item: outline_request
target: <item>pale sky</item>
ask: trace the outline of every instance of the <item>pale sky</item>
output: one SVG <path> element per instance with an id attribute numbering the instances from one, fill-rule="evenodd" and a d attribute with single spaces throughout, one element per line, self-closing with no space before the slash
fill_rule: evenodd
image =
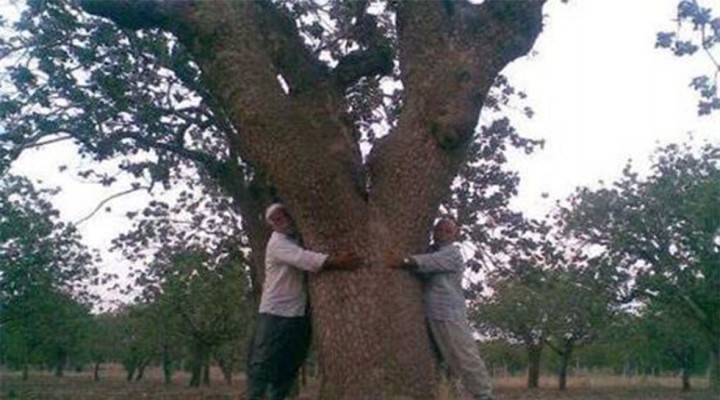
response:
<path id="1" fill-rule="evenodd" d="M 626 161 L 631 157 L 639 167 L 646 168 L 649 155 L 658 144 L 686 141 L 689 131 L 697 138 L 720 143 L 720 112 L 712 117 L 697 117 L 697 95 L 688 85 L 693 76 L 712 72 L 710 61 L 701 56 L 679 59 L 667 51 L 654 48 L 656 32 L 672 29 L 677 0 L 572 0 L 568 5 L 552 0 L 545 7 L 545 28 L 535 45 L 534 54 L 517 61 L 504 71 L 515 86 L 529 95 L 528 104 L 536 111 L 533 120 L 515 123 L 523 135 L 546 140 L 545 148 L 530 156 L 513 157 L 513 166 L 519 171 L 521 179 L 520 194 L 512 205 L 537 218 L 550 211 L 556 200 L 566 198 L 578 185 L 593 185 L 600 179 L 610 182 L 618 178 Z M 65 189 L 54 201 L 66 220 L 76 221 L 91 212 L 103 199 L 128 187 L 102 188 L 82 182 L 65 174 L 57 174 L 57 166 L 65 164 L 71 167 L 87 163 L 69 158 L 67 144 L 58 144 L 41 151 L 27 152 L 14 166 L 12 172 L 42 179 L 52 185 L 61 185 Z M 148 196 L 137 193 L 109 203 L 112 212 L 103 212 L 79 227 L 89 246 L 104 249 L 111 239 L 131 226 L 124 216 L 129 204 L 141 204 Z M 119 256 L 105 255 L 105 270 L 125 271 Z M 720 9 L 720 0 L 711 0 L 703 4 L 716 4 L 716 16 Z M 8 0 L 0 0 L 0 10 L 7 9 Z"/>
<path id="2" fill-rule="evenodd" d="M 632 158 L 635 165 L 647 169 L 649 156 L 658 145 L 687 140 L 690 131 L 696 139 L 707 139 L 720 144 L 720 115 L 697 117 L 697 94 L 688 85 L 692 77 L 713 72 L 712 63 L 702 55 L 679 59 L 666 50 L 654 48 L 656 32 L 672 30 L 678 0 L 572 0 L 567 5 L 554 0 L 545 6 L 546 19 L 545 28 L 534 48 L 537 55 L 516 61 L 506 71 L 514 84 L 528 93 L 529 103 L 537 113 L 534 118 L 519 128 L 523 134 L 547 140 L 545 148 L 531 156 L 520 156 L 514 164 L 521 176 L 520 195 L 513 204 L 535 217 L 541 217 L 551 209 L 557 199 L 565 199 L 577 185 L 593 185 L 600 179 L 611 182 L 618 178 L 627 160 Z M 704 4 L 715 4 L 716 14 L 720 11 L 720 1 L 714 0 Z M 543 192 L 550 194 L 546 200 L 540 197 Z"/>

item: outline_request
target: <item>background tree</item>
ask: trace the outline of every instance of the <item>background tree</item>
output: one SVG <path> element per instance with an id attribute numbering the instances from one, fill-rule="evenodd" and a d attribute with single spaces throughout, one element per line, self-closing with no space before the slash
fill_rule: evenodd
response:
<path id="1" fill-rule="evenodd" d="M 498 276 L 492 277 L 488 286 L 492 294 L 484 297 L 475 302 L 472 309 L 471 316 L 475 326 L 479 331 L 491 336 L 501 338 L 511 343 L 520 343 L 524 348 L 526 353 L 528 373 L 527 388 L 537 388 L 539 384 L 541 355 L 546 342 L 548 321 L 550 317 L 544 304 L 545 298 L 541 290 L 542 280 L 540 276 L 540 271 L 531 270 L 521 277 L 516 275 L 502 277 Z"/>
<path id="2" fill-rule="evenodd" d="M 566 389 L 569 363 L 574 351 L 579 347 L 590 343 L 598 338 L 607 324 L 611 322 L 612 318 L 616 311 L 615 293 L 609 289 L 590 268 L 575 265 L 564 268 L 558 268 L 548 271 L 545 296 L 546 311 L 549 316 L 547 325 L 549 329 L 545 339 L 548 346 L 560 356 L 560 364 L 558 374 L 558 387 L 561 391 Z"/>
<path id="3" fill-rule="evenodd" d="M 473 319 L 480 330 L 487 334 L 523 344 L 527 351 L 528 367 L 528 388 L 536 388 L 539 381 L 542 351 L 546 345 L 560 356 L 558 385 L 561 390 L 565 389 L 570 358 L 576 349 L 597 339 L 611 321 L 619 306 L 620 290 L 618 275 L 613 269 L 601 264 L 595 259 L 583 255 L 582 248 L 555 233 L 549 231 L 549 224 L 530 221 L 536 232 L 525 231 L 520 238 L 526 244 L 517 246 L 504 269 L 495 269 L 489 276 L 488 291 L 475 300 L 473 307 Z"/>
<path id="4" fill-rule="evenodd" d="M 625 168 L 623 177 L 610 187 L 593 190 L 585 188 L 578 190 L 562 213 L 566 230 L 580 241 L 598 246 L 603 250 L 606 263 L 635 277 L 634 297 L 640 300 L 665 309 L 667 313 L 681 315 L 693 322 L 692 328 L 702 332 L 708 349 L 713 356 L 712 386 L 717 387 L 720 380 L 720 345 L 716 339 L 720 333 L 720 269 L 720 210 L 717 206 L 717 200 L 720 196 L 720 173 L 718 166 L 720 151 L 716 146 L 709 144 L 696 148 L 689 144 L 681 145 L 669 145 L 657 151 L 651 174 L 646 178 L 641 178 L 629 165 Z"/>
<path id="5" fill-rule="evenodd" d="M 102 363 L 120 362 L 122 358 L 122 348 L 123 338 L 122 333 L 124 329 L 122 315 L 119 310 L 113 310 L 93 315 L 92 321 L 90 325 L 89 334 L 87 342 L 89 358 L 93 365 L 93 379 L 98 382 L 101 378 L 100 373 Z"/>
<path id="6" fill-rule="evenodd" d="M 689 321 L 685 316 L 674 313 L 670 315 L 666 309 L 653 310 L 653 306 L 643 312 L 642 321 L 642 328 L 646 342 L 645 346 L 653 346 L 654 353 L 660 353 L 661 359 L 661 366 L 667 369 L 679 370 L 683 392 L 691 389 L 690 378 L 694 372 L 705 372 L 699 367 L 708 364 L 701 362 L 707 359 L 708 352 L 701 333 L 696 329 L 687 329 L 688 326 L 693 326 L 693 321 Z"/>
<path id="7" fill-rule="evenodd" d="M 164 379 L 167 384 L 171 381 L 173 370 L 169 366 L 168 361 L 180 357 L 176 351 L 170 352 L 171 348 L 164 345 L 174 342 L 175 338 L 167 327 L 173 323 L 172 316 L 164 315 L 158 311 L 155 304 L 142 303 L 138 302 L 121 308 L 113 313 L 112 318 L 120 329 L 119 360 L 125 369 L 127 381 L 141 380 L 148 365 L 160 359 L 163 366 Z"/>
<path id="8" fill-rule="evenodd" d="M 53 208 L 47 198 L 55 192 L 48 190 L 36 190 L 30 182 L 21 177 L 6 174 L 0 177 L 0 309 L 0 332 L 3 338 L 3 350 L 16 365 L 23 369 L 25 379 L 30 364 L 46 363 L 54 366 L 57 375 L 62 375 L 63 370 L 70 357 L 81 358 L 87 331 L 90 307 L 94 298 L 88 288 L 100 279 L 97 268 L 92 265 L 98 261 L 81 242 L 81 238 L 73 226 L 59 221 L 58 212 Z"/>
<path id="9" fill-rule="evenodd" d="M 165 262 L 155 261 L 145 279 L 155 281 L 148 281 L 145 286 L 145 294 L 147 299 L 155 304 L 158 311 L 166 321 L 171 321 L 171 333 L 186 346 L 191 367 L 190 386 L 209 385 L 209 374 L 212 356 L 218 354 L 225 344 L 246 341 L 249 337 L 254 307 L 246 300 L 250 294 L 250 290 L 244 269 L 245 262 L 235 252 L 234 257 L 222 259 L 215 263 L 213 258 L 199 249 L 188 249 L 183 252 L 169 254 Z M 231 364 L 220 358 L 226 380 L 232 373 Z M 242 352 L 245 347 L 241 347 L 235 352 Z M 233 356 L 226 353 L 227 357 Z"/>
<path id="10" fill-rule="evenodd" d="M 150 262 L 149 266 L 136 269 L 132 273 L 136 280 L 125 290 L 138 293 L 137 301 L 150 304 L 166 323 L 161 328 L 167 332 L 161 335 L 165 347 L 171 343 L 181 343 L 196 350 L 189 349 L 191 362 L 196 368 L 193 372 L 191 382 L 194 387 L 201 383 L 203 371 L 208 371 L 211 354 L 215 358 L 228 382 L 243 357 L 250 321 L 256 308 L 255 295 L 249 282 L 253 281 L 250 262 L 240 250 L 248 245 L 236 215 L 231 206 L 231 199 L 206 188 L 199 194 L 189 189 L 181 192 L 174 202 L 151 201 L 142 212 L 128 214 L 133 222 L 133 229 L 114 240 L 114 249 L 119 251 L 132 262 L 142 265 L 143 260 Z"/>

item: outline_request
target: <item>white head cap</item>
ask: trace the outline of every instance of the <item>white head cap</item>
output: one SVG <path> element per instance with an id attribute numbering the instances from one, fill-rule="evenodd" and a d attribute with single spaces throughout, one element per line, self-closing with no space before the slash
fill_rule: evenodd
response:
<path id="1" fill-rule="evenodd" d="M 269 219 L 272 214 L 277 210 L 281 209 L 285 210 L 285 206 L 281 203 L 274 203 L 272 204 L 266 208 L 265 214 L 265 218 L 266 222 L 269 222 Z"/>

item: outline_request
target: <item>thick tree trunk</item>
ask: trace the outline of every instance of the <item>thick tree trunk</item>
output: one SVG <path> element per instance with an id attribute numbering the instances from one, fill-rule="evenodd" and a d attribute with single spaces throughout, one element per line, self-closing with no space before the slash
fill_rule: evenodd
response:
<path id="1" fill-rule="evenodd" d="M 205 350 L 203 345 L 196 341 L 192 344 L 191 357 L 191 375 L 189 383 L 189 387 L 198 387 L 201 385 L 203 376 L 204 354 Z"/>
<path id="2" fill-rule="evenodd" d="M 682 369 L 681 373 L 682 385 L 682 391 L 689 391 L 691 390 L 690 377 L 690 368 L 686 368 L 688 367 Z"/>
<path id="3" fill-rule="evenodd" d="M 232 381 L 232 376 L 235 366 L 237 360 L 233 356 L 226 352 L 219 352 L 214 353 L 213 358 L 221 371 L 224 380 L 226 384 L 231 385 Z"/>
<path id="4" fill-rule="evenodd" d="M 125 364 L 126 376 L 126 381 L 130 382 L 132 381 L 136 370 L 136 366 L 135 364 L 129 365 L 130 364 Z"/>
<path id="5" fill-rule="evenodd" d="M 530 344 L 526 346 L 528 359 L 528 374 L 527 387 L 530 389 L 539 388 L 540 364 L 542 352 L 542 345 Z"/>
<path id="6" fill-rule="evenodd" d="M 56 377 L 62 377 L 64 374 L 65 357 L 59 357 L 56 361 L 55 363 L 54 374 Z"/>
<path id="7" fill-rule="evenodd" d="M 397 129 L 378 143 L 364 166 L 352 120 L 347 116 L 346 81 L 308 51 L 292 20 L 270 1 L 193 1 L 155 2 L 83 0 L 85 10 L 112 19 L 119 24 L 134 29 L 157 27 L 172 31 L 194 56 L 207 88 L 235 128 L 234 151 L 265 173 L 292 214 L 308 248 L 327 253 L 349 249 L 364 257 L 368 266 L 353 272 L 323 272 L 310 278 L 310 295 L 314 331 L 322 377 L 320 399 L 350 399 L 433 398 L 435 391 L 435 369 L 424 321 L 419 283 L 407 272 L 387 269 L 388 259 L 424 250 L 430 226 L 472 139 L 482 103 L 497 74 L 510 61 L 528 52 L 541 28 L 543 0 L 515 2 L 489 0 L 479 6 L 463 2 L 399 1 L 398 32 L 402 78 L 405 91 L 403 110 Z M 364 73 L 371 77 L 380 70 L 371 67 Z M 288 86 L 286 93 L 278 81 L 279 75 Z M 252 217 L 262 222 L 256 210 Z"/>
<path id="8" fill-rule="evenodd" d="M 720 346 L 715 342 L 712 347 L 711 354 L 711 362 L 709 378 L 709 385 L 712 389 L 716 391 L 720 391 Z"/>
<path id="9" fill-rule="evenodd" d="M 232 373 L 233 371 L 231 366 L 223 364 L 220 364 L 220 368 L 223 375 L 224 380 L 227 385 L 231 385 L 232 383 Z"/>
<path id="10" fill-rule="evenodd" d="M 199 387 L 200 385 L 209 386 L 210 384 L 210 377 L 209 373 L 210 367 L 210 358 L 211 354 L 210 349 L 207 344 L 206 344 L 201 341 L 197 340 L 192 344 L 191 377 L 189 384 L 192 387 Z"/>
<path id="11" fill-rule="evenodd" d="M 171 383 L 173 374 L 173 370 L 172 361 L 169 350 L 168 345 L 163 346 L 162 365 L 164 381 L 166 385 Z"/>
<path id="12" fill-rule="evenodd" d="M 135 381 L 140 381 L 144 376 L 145 369 L 149 361 L 150 360 L 142 360 L 138 366 L 137 367 L 137 372 L 135 377 Z"/>
<path id="13" fill-rule="evenodd" d="M 93 372 L 93 380 L 96 381 L 96 382 L 100 380 L 99 370 L 102 363 L 98 361 L 96 363 L 95 361 Z"/>
<path id="14" fill-rule="evenodd" d="M 558 376 L 558 389 L 562 391 L 562 390 L 566 390 L 567 386 L 567 378 L 569 362 L 570 357 L 572 349 L 566 349 L 559 355 L 561 356 L 559 373 Z"/>
<path id="15" fill-rule="evenodd" d="M 203 386 L 210 386 L 211 381 L 210 380 L 210 365 L 209 360 L 205 359 L 203 366 L 203 371 L 202 382 Z"/>
<path id="16" fill-rule="evenodd" d="M 353 273 L 355 279 L 350 281 L 341 273 L 328 273 L 319 275 L 312 280 L 312 302 L 315 337 L 319 352 L 322 398 L 383 399 L 404 395 L 413 398 L 430 398 L 434 392 L 434 367 L 430 344 L 422 315 L 419 284 L 407 273 L 388 270 L 380 258 L 391 250 L 383 247 L 393 243 L 379 238 L 375 241 L 362 243 L 357 248 L 378 249 L 371 253 L 371 267 Z"/>

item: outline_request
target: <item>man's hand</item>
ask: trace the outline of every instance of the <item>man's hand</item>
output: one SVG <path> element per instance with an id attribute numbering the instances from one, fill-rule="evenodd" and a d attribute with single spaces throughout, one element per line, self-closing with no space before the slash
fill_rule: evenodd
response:
<path id="1" fill-rule="evenodd" d="M 328 256 L 323 266 L 323 269 L 335 269 L 352 270 L 364 265 L 364 259 L 359 256 L 353 252 L 349 251 L 343 251 L 335 255 Z"/>
<path id="2" fill-rule="evenodd" d="M 394 256 L 389 259 L 387 263 L 388 267 L 395 269 L 413 269 L 417 267 L 417 265 L 413 259 L 409 257 L 401 258 L 397 256 Z"/>

